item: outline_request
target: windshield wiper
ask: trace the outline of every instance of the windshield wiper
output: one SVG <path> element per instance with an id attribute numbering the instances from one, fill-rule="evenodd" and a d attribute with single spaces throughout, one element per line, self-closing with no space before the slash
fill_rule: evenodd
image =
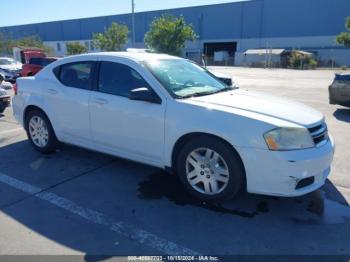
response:
<path id="1" fill-rule="evenodd" d="M 216 93 L 226 92 L 234 90 L 234 89 L 235 88 L 231 87 L 228 86 L 224 88 L 216 91 L 212 92 L 212 94 L 218 94 Z"/>
<path id="2" fill-rule="evenodd" d="M 234 88 L 230 87 L 225 87 L 225 88 L 215 91 L 201 92 L 193 93 L 189 95 L 183 96 L 179 96 L 179 98 L 183 99 L 195 97 L 205 96 L 219 93 L 234 90 Z"/>

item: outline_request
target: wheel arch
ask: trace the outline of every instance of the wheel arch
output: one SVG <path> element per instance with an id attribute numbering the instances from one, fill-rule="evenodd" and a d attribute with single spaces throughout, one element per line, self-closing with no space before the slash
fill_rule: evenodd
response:
<path id="1" fill-rule="evenodd" d="M 34 105 L 30 105 L 26 106 L 26 107 L 24 111 L 23 118 L 23 123 L 26 123 L 26 120 L 29 113 L 33 111 L 39 111 L 41 112 L 50 120 L 48 116 L 44 110 L 38 106 Z"/>
<path id="2" fill-rule="evenodd" d="M 55 135 L 57 138 L 57 133 L 53 123 L 49 116 L 45 111 L 44 109 L 39 106 L 31 104 L 32 105 L 27 105 L 25 109 L 24 108 L 23 121 L 23 125 L 25 129 L 27 128 L 26 125 L 26 120 L 29 113 L 33 111 L 39 111 L 45 115 L 49 121 Z"/>
<path id="3" fill-rule="evenodd" d="M 244 174 L 245 181 L 244 182 L 244 186 L 246 186 L 246 171 L 243 160 L 242 159 L 239 153 L 233 145 L 223 138 L 219 136 L 207 133 L 201 132 L 191 132 L 193 133 L 188 133 L 180 137 L 176 142 L 173 147 L 171 155 L 171 165 L 170 169 L 173 173 L 174 172 L 177 158 L 181 149 L 188 142 L 192 139 L 200 137 L 204 137 L 213 138 L 221 141 L 227 145 L 237 157 L 241 163 Z"/>

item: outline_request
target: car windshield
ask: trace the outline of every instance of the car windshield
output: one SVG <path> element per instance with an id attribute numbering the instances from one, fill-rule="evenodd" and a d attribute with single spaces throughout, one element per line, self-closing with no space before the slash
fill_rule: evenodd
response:
<path id="1" fill-rule="evenodd" d="M 11 59 L 0 59 L 0 65 L 8 65 L 15 64 L 17 63 L 13 60 Z"/>
<path id="2" fill-rule="evenodd" d="M 146 66 L 168 91 L 174 96 L 178 98 L 183 98 L 208 95 L 233 89 L 229 87 L 217 79 L 205 69 L 187 60 L 175 59 L 170 59 L 168 60 L 158 60 L 145 62 Z"/>

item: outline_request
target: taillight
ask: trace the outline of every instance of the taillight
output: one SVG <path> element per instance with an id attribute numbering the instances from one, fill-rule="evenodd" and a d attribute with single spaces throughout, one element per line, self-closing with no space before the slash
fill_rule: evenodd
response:
<path id="1" fill-rule="evenodd" d="M 14 83 L 13 86 L 14 95 L 17 95 L 18 91 L 18 87 L 17 83 Z"/>

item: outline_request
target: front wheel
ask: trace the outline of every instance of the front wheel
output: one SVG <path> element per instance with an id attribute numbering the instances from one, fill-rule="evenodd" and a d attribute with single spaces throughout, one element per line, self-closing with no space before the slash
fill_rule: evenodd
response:
<path id="1" fill-rule="evenodd" d="M 195 197 L 205 201 L 213 202 L 217 202 L 234 197 L 240 190 L 244 182 L 245 176 L 243 165 L 236 151 L 227 144 L 219 139 L 208 137 L 201 137 L 191 141 L 182 148 L 177 159 L 177 172 L 182 182 L 188 191 Z"/>
<path id="2" fill-rule="evenodd" d="M 26 118 L 26 131 L 29 139 L 35 149 L 45 154 L 47 154 L 55 152 L 57 148 L 59 143 L 56 137 L 50 122 L 49 120 L 43 112 L 34 110 L 30 112 Z"/>

